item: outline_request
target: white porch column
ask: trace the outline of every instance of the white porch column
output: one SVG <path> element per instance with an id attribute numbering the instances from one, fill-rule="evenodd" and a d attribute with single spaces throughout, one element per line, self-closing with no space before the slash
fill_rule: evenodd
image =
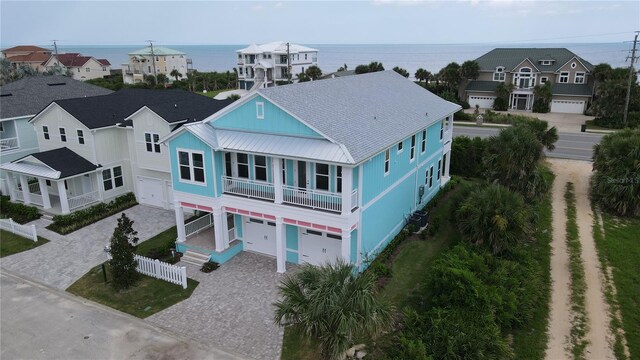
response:
<path id="1" fill-rule="evenodd" d="M 342 206 L 342 215 L 346 215 L 351 213 L 351 209 L 353 208 L 353 204 L 351 204 L 351 198 L 353 178 L 352 174 L 354 170 L 350 167 L 342 167 L 342 192 L 341 196 L 342 196 L 341 202 Z"/>
<path id="2" fill-rule="evenodd" d="M 275 203 L 280 204 L 283 202 L 282 174 L 282 159 L 277 157 L 272 157 L 272 175 L 274 186 Z"/>
<path id="3" fill-rule="evenodd" d="M 101 202 L 104 200 L 104 186 L 102 172 L 101 170 L 96 172 L 97 186 L 98 191 L 99 199 Z"/>
<path id="4" fill-rule="evenodd" d="M 185 227 L 184 216 L 184 210 L 181 205 L 176 205 L 175 208 L 176 225 L 177 229 L 177 240 L 178 242 L 182 242 L 186 241 Z"/>
<path id="5" fill-rule="evenodd" d="M 222 211 L 221 219 L 222 221 L 222 230 L 224 238 L 223 245 L 224 243 L 224 249 L 230 248 L 229 247 L 230 240 L 229 238 L 228 219 L 227 220 L 228 213 L 227 215 L 226 211 Z"/>
<path id="6" fill-rule="evenodd" d="M 30 194 L 27 178 L 25 175 L 20 175 L 20 182 L 22 190 L 23 198 L 24 203 L 28 205 L 31 203 Z"/>
<path id="7" fill-rule="evenodd" d="M 47 181 L 43 178 L 38 178 L 38 181 L 43 201 L 43 208 L 45 209 L 49 209 L 51 208 L 51 204 L 49 196 L 48 188 L 46 182 Z"/>
<path id="8" fill-rule="evenodd" d="M 286 270 L 286 249 L 285 247 L 286 243 L 285 236 L 284 225 L 282 217 L 276 217 L 276 249 L 277 271 L 279 273 L 284 273 Z"/>
<path id="9" fill-rule="evenodd" d="M 213 223 L 214 227 L 215 247 L 216 252 L 224 252 L 224 239 L 225 239 L 223 230 L 222 219 L 222 211 L 219 207 L 218 209 L 213 209 Z"/>
<path id="10" fill-rule="evenodd" d="M 449 171 L 451 159 L 451 151 L 449 151 L 445 156 L 445 172 L 444 177 L 448 179 L 450 177 L 449 175 Z"/>
<path id="11" fill-rule="evenodd" d="M 59 197 L 61 208 L 62 214 L 69 214 L 70 212 L 67 195 L 64 182 L 66 180 L 59 180 L 55 183 L 57 183 Z"/>
<path id="12" fill-rule="evenodd" d="M 11 202 L 16 200 L 15 193 L 15 192 L 17 188 L 16 186 L 14 174 L 10 172 L 6 172 L 6 177 L 7 185 Z"/>
<path id="13" fill-rule="evenodd" d="M 351 230 L 349 229 L 342 229 L 341 251 L 341 254 L 344 261 L 348 263 L 351 263 Z"/>

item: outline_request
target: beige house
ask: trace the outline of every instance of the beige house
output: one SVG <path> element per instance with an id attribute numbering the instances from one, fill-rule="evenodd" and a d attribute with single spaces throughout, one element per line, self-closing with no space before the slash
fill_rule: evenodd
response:
<path id="1" fill-rule="evenodd" d="M 105 59 L 97 59 L 91 56 L 84 56 L 78 53 L 66 53 L 64 54 L 52 55 L 42 64 L 45 70 L 50 70 L 56 68 L 56 67 L 65 69 L 70 71 L 73 79 L 81 81 L 98 78 L 102 78 L 105 76 L 110 75 L 111 65 L 109 61 Z"/>
<path id="2" fill-rule="evenodd" d="M 45 71 L 43 64 L 51 55 L 51 50 L 31 45 L 22 45 L 2 50 L 2 56 L 10 61 L 15 68 L 21 65 L 27 65 L 39 72 Z"/>
<path id="3" fill-rule="evenodd" d="M 492 108 L 496 95 L 496 89 L 500 83 L 513 84 L 514 88 L 509 97 L 509 109 L 531 111 L 535 98 L 533 91 L 536 85 L 543 85 L 548 82 L 552 85 L 552 91 L 551 112 L 564 113 L 576 113 L 581 114 L 585 111 L 592 96 L 593 84 L 590 76 L 593 65 L 565 48 L 497 48 L 483 55 L 475 60 L 480 66 L 480 74 L 478 79 L 468 82 L 459 95 L 473 107 L 477 105 L 481 108 Z"/>
<path id="4" fill-rule="evenodd" d="M 164 47 L 147 47 L 128 54 L 130 62 L 122 64 L 123 83 L 130 84 L 143 82 L 145 76 L 162 74 L 166 75 L 170 82 L 176 79 L 171 74 L 175 69 L 179 74 L 178 79 L 182 79 L 186 77 L 187 73 L 193 70 L 192 65 L 192 60 L 187 58 L 186 54 L 177 50 Z"/>

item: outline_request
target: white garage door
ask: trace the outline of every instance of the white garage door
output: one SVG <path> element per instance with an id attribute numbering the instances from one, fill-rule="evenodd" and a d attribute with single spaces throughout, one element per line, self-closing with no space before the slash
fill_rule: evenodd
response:
<path id="1" fill-rule="evenodd" d="M 551 112 L 560 113 L 570 113 L 583 114 L 584 110 L 585 101 L 563 100 L 552 100 L 551 107 Z"/>
<path id="2" fill-rule="evenodd" d="M 153 206 L 164 207 L 165 203 L 163 188 L 164 181 L 160 179 L 149 178 L 143 177 L 138 177 L 138 192 L 140 203 Z"/>
<path id="3" fill-rule="evenodd" d="M 244 224 L 243 234 L 244 238 L 244 250 L 252 251 L 273 256 L 276 256 L 276 230 L 275 223 L 259 219 L 249 218 Z"/>
<path id="4" fill-rule="evenodd" d="M 341 255 L 341 238 L 340 236 L 307 229 L 308 230 L 301 230 L 301 242 L 300 246 L 301 254 L 301 262 L 317 265 L 321 265 L 328 262 L 335 262 Z"/>
<path id="5" fill-rule="evenodd" d="M 469 100 L 468 102 L 471 108 L 475 108 L 476 104 L 477 105 L 481 108 L 491 109 L 492 108 L 495 97 L 489 96 L 469 96 Z"/>

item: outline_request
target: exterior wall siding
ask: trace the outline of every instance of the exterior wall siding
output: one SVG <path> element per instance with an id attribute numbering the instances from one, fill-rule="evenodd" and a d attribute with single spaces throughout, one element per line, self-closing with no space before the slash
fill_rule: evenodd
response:
<path id="1" fill-rule="evenodd" d="M 138 167 L 158 171 L 164 171 L 169 172 L 170 161 L 167 146 L 160 146 L 160 154 L 154 151 L 150 152 L 146 149 L 145 133 L 158 134 L 160 139 L 170 133 L 170 128 L 167 122 L 152 112 L 145 109 L 132 117 L 133 127 L 133 147 Z"/>
<path id="2" fill-rule="evenodd" d="M 169 146 L 169 153 L 171 161 L 171 170 L 173 181 L 173 189 L 180 192 L 191 193 L 204 196 L 215 197 L 214 190 L 213 163 L 213 153 L 210 147 L 192 134 L 188 132 L 184 132 L 179 135 L 170 141 Z M 206 185 L 200 185 L 182 182 L 179 177 L 177 153 L 178 149 L 185 149 L 189 150 L 202 151 L 204 156 L 204 161 L 205 179 Z"/>
<path id="3" fill-rule="evenodd" d="M 38 120 L 33 125 L 37 134 L 37 138 L 39 151 L 46 151 L 66 147 L 88 160 L 96 164 L 99 162 L 94 151 L 94 146 L 95 138 L 93 133 L 84 125 L 61 108 L 55 104 L 48 108 L 44 113 L 40 114 Z M 82 130 L 84 137 L 84 144 L 79 144 L 77 130 Z M 61 127 L 65 129 L 66 137 L 66 142 L 62 142 L 59 130 Z M 44 139 L 43 126 L 47 126 L 49 134 L 49 140 Z M 112 144 L 110 148 L 115 148 L 120 144 Z M 125 149 L 127 148 L 125 143 Z"/>
<path id="4" fill-rule="evenodd" d="M 0 163 L 7 163 L 16 160 L 33 153 L 38 152 L 38 141 L 36 133 L 33 126 L 27 122 L 32 118 L 30 116 L 25 117 L 3 122 L 7 128 L 2 134 L 2 139 L 14 137 L 18 137 L 18 148 L 10 150 L 2 151 L 0 154 Z M 8 194 L 8 188 L 5 182 L 5 175 L 3 170 L 0 170 L 0 190 L 4 194 Z M 11 131 L 9 131 L 9 126 L 11 126 Z M 13 123 L 13 125 L 9 125 L 8 123 Z"/>
<path id="5" fill-rule="evenodd" d="M 287 224 L 285 229 L 286 233 L 286 260 L 291 263 L 298 264 L 299 262 L 299 256 L 298 249 L 299 251 L 298 236 L 298 228 L 295 226 Z"/>

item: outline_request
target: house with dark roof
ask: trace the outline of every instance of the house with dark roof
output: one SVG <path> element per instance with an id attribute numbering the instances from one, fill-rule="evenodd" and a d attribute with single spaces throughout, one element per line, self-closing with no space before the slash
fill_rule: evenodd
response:
<path id="1" fill-rule="evenodd" d="M 428 203 L 449 180 L 449 171 L 453 114 L 461 107 L 437 96 L 392 70 L 258 89 L 201 122 L 185 125 L 161 141 L 168 143 L 178 235 L 176 246 L 184 255 L 182 260 L 226 262 L 241 251 L 250 251 L 276 258 L 278 272 L 286 271 L 286 263 L 318 265 L 339 258 L 364 268 L 404 226 L 415 210 Z M 192 210 L 208 212 L 208 216 L 195 223 L 184 224 L 183 213 Z M 425 224 L 425 217 L 411 219 L 419 227 Z"/>
<path id="2" fill-rule="evenodd" d="M 84 56 L 78 53 L 65 53 L 63 54 L 52 55 L 45 60 L 42 65 L 47 71 L 59 68 L 69 71 L 71 75 L 74 79 L 83 81 L 96 78 L 101 78 L 110 75 L 111 65 L 107 59 L 97 59 L 91 56 Z"/>
<path id="3" fill-rule="evenodd" d="M 10 162 L 38 151 L 38 142 L 35 131 L 29 120 L 53 101 L 78 97 L 104 95 L 112 93 L 112 91 L 94 85 L 88 84 L 63 76 L 33 76 L 0 86 L 0 155 L 2 163 Z M 6 195 L 8 191 L 4 178 L 4 172 L 0 169 L 0 190 Z"/>
<path id="4" fill-rule="evenodd" d="M 592 79 L 590 75 L 593 68 L 592 64 L 565 48 L 496 48 L 474 60 L 480 65 L 480 76 L 475 80 L 468 82 L 462 90 L 460 95 L 473 107 L 477 105 L 481 108 L 492 108 L 496 95 L 496 89 L 500 83 L 513 84 L 513 89 L 509 95 L 509 109 L 531 111 L 535 98 L 533 91 L 535 86 L 550 83 L 552 92 L 551 112 L 564 113 L 575 113 L 582 114 L 586 109 L 592 97 L 593 87 Z"/>
<path id="5" fill-rule="evenodd" d="M 160 143 L 160 139 L 183 125 L 203 120 L 229 104 L 231 100 L 215 100 L 196 94 L 178 90 L 124 89 L 111 94 L 52 101 L 40 110 L 29 122 L 36 132 L 38 151 L 0 166 L 6 174 L 8 192 L 12 200 L 34 205 L 52 214 L 64 214 L 100 202 L 105 202 L 129 192 L 134 192 L 139 203 L 166 208 L 173 208 L 173 202 L 168 151 Z"/>

